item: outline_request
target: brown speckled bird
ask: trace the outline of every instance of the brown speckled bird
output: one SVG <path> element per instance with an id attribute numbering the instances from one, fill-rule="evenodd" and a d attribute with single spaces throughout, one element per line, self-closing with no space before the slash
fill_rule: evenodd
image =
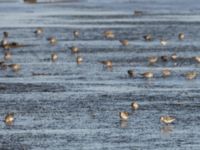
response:
<path id="1" fill-rule="evenodd" d="M 163 77 L 169 77 L 171 75 L 171 71 L 168 69 L 163 69 L 162 72 Z"/>
<path id="2" fill-rule="evenodd" d="M 48 40 L 50 44 L 55 45 L 57 43 L 57 39 L 55 37 L 52 37 L 48 38 Z"/>
<path id="3" fill-rule="evenodd" d="M 73 47 L 70 47 L 72 53 L 78 53 L 79 52 L 79 48 L 75 46 L 71 46 Z"/>
<path id="4" fill-rule="evenodd" d="M 162 40 L 161 38 L 160 43 L 162 46 L 166 46 L 168 42 L 167 40 L 163 39 Z"/>
<path id="5" fill-rule="evenodd" d="M 197 72 L 193 71 L 189 71 L 191 72 L 187 72 L 185 75 L 186 79 L 191 80 L 197 77 Z"/>
<path id="6" fill-rule="evenodd" d="M 109 30 L 104 32 L 104 36 L 109 39 L 111 39 L 115 38 L 115 33 L 114 35 L 113 31 Z"/>
<path id="7" fill-rule="evenodd" d="M 128 46 L 129 42 L 128 40 L 120 40 L 120 43 L 124 46 Z"/>
<path id="8" fill-rule="evenodd" d="M 136 75 L 135 71 L 133 70 L 128 70 L 127 72 L 130 77 L 135 77 Z"/>
<path id="9" fill-rule="evenodd" d="M 178 38 L 180 39 L 178 40 L 183 40 L 185 37 L 184 33 L 179 33 Z"/>
<path id="10" fill-rule="evenodd" d="M 200 63 L 200 56 L 195 56 L 194 58 L 196 62 Z"/>
<path id="11" fill-rule="evenodd" d="M 74 33 L 73 34 L 75 38 L 78 38 L 80 36 L 80 32 L 77 30 L 72 32 Z"/>
<path id="12" fill-rule="evenodd" d="M 39 27 L 33 32 L 37 35 L 41 35 L 44 31 L 43 28 Z"/>
<path id="13" fill-rule="evenodd" d="M 146 40 L 144 41 L 152 41 L 153 40 L 153 36 L 150 34 L 148 34 L 142 37 Z"/>
<path id="14" fill-rule="evenodd" d="M 128 112 L 120 112 L 119 115 L 121 120 L 125 120 L 124 121 L 128 120 L 128 116 L 129 116 Z"/>
<path id="15" fill-rule="evenodd" d="M 131 106 L 133 110 L 137 110 L 139 108 L 139 104 L 135 101 L 134 100 L 131 104 Z"/>
<path id="16" fill-rule="evenodd" d="M 178 55 L 177 57 L 176 53 L 175 53 L 171 55 L 171 59 L 175 61 L 176 59 L 177 61 Z"/>
<path id="17" fill-rule="evenodd" d="M 107 60 L 103 61 L 100 61 L 100 63 L 101 63 L 107 67 L 112 67 L 113 65 L 111 60 Z"/>
<path id="18" fill-rule="evenodd" d="M 58 59 L 58 55 L 54 52 L 51 54 L 51 58 L 52 62 L 54 62 Z"/>
<path id="19" fill-rule="evenodd" d="M 76 60 L 77 64 L 81 64 L 83 62 L 83 58 L 81 56 L 77 56 Z"/>
<path id="20" fill-rule="evenodd" d="M 169 124 L 175 121 L 176 119 L 174 117 L 168 116 L 161 116 L 160 119 L 160 121 L 166 124 Z"/>
<path id="21" fill-rule="evenodd" d="M 13 125 L 14 119 L 14 113 L 8 113 L 5 117 L 4 121 L 6 125 Z"/>
<path id="22" fill-rule="evenodd" d="M 13 72 L 17 72 L 21 69 L 21 65 L 19 64 L 11 64 L 7 66 L 11 68 Z"/>
<path id="23" fill-rule="evenodd" d="M 146 78 L 153 78 L 154 74 L 153 73 L 149 71 L 149 72 L 142 73 L 141 75 Z"/>
<path id="24" fill-rule="evenodd" d="M 160 57 L 162 61 L 167 62 L 169 58 L 167 57 L 169 56 L 164 55 Z"/>
<path id="25" fill-rule="evenodd" d="M 152 57 L 148 57 L 148 60 L 149 64 L 153 64 L 157 62 L 158 58 L 159 57 L 153 56 Z"/>

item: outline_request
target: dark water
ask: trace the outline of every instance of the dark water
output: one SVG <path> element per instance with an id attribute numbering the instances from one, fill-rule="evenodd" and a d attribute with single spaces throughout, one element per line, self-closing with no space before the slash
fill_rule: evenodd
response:
<path id="1" fill-rule="evenodd" d="M 200 46 L 199 42 L 200 36 L 200 3 L 195 0 L 188 1 L 184 0 L 105 0 L 101 1 L 94 0 L 57 2 L 49 3 L 27 4 L 17 1 L 0 3 L 0 34 L 7 30 L 10 34 L 9 41 L 14 41 L 32 46 L 12 49 L 13 59 L 7 63 L 18 63 L 22 65 L 21 72 L 15 73 L 9 70 L 0 72 L 0 150 L 18 150 L 27 149 L 41 150 L 45 149 L 52 150 L 62 150 L 66 149 L 83 150 L 97 149 L 110 150 L 160 149 L 164 150 L 181 149 L 200 149 L 200 109 L 200 77 L 190 81 L 186 80 L 183 75 L 186 71 L 199 71 L 200 65 L 193 61 L 192 57 L 200 54 Z M 170 55 L 175 53 L 180 57 L 176 62 L 164 62 L 160 61 L 150 67 L 147 62 L 147 56 L 155 56 Z M 16 120 L 12 127 L 6 127 L 2 121 L 7 112 L 14 112 Z M 69 47 L 77 45 L 80 49 L 79 55 L 83 57 L 84 61 L 80 66 L 75 63 L 76 55 L 72 54 Z M 176 122 L 171 125 L 163 125 L 158 119 L 163 115 L 171 115 L 176 117 Z M 113 70 L 105 69 L 98 61 L 113 59 Z M 116 34 L 115 40 L 107 40 L 102 35 L 104 31 L 110 29 Z M 121 122 L 118 115 L 120 111 L 128 111 L 130 115 L 128 122 Z M 155 75 L 154 79 L 146 80 L 139 75 L 146 71 L 153 71 Z M 140 109 L 134 113 L 129 106 L 133 100 L 139 101 Z M 163 78 L 161 72 L 164 67 L 172 70 L 172 76 L 168 78 Z M 44 27 L 45 31 L 44 35 L 37 37 L 33 32 L 36 27 Z M 59 43 L 55 46 L 51 46 L 46 39 L 51 36 L 57 37 Z M 142 37 L 148 33 L 154 34 L 154 42 L 145 42 Z M 135 69 L 137 73 L 137 78 L 129 78 L 126 71 L 130 69 Z M 58 61 L 54 63 L 49 61 L 52 52 L 57 52 L 59 57 Z M 129 39 L 129 44 L 126 48 L 119 43 L 118 39 Z M 165 38 L 170 42 L 164 47 L 159 44 L 159 38 Z M 179 41 L 177 37 L 179 32 L 184 32 L 186 37 L 185 41 Z M 73 30 L 80 30 L 80 38 L 73 39 Z M 145 13 L 141 16 L 133 16 L 134 10 L 140 10 Z M 47 74 L 42 76 L 32 76 L 33 72 Z M 3 49 L 0 54 L 3 60 Z"/>

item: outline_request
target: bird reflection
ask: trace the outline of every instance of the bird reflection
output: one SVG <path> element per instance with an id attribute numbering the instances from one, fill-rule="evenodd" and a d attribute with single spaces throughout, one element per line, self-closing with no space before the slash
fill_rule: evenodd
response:
<path id="1" fill-rule="evenodd" d="M 162 134 L 169 134 L 173 132 L 173 126 L 171 125 L 164 125 L 163 128 L 162 126 L 160 130 Z"/>
<path id="2" fill-rule="evenodd" d="M 124 120 L 120 120 L 120 127 L 123 128 L 127 128 L 128 126 L 128 121 Z"/>

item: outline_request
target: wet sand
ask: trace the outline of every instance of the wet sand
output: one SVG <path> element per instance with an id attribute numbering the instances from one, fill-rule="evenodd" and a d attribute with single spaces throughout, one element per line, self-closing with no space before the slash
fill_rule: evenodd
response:
<path id="1" fill-rule="evenodd" d="M 143 149 L 170 149 L 200 149 L 199 123 L 200 113 L 200 76 L 193 80 L 186 80 L 184 74 L 188 71 L 199 71 L 200 64 L 196 63 L 192 57 L 200 54 L 200 46 L 199 42 L 200 36 L 200 7 L 194 0 L 190 1 L 182 0 L 175 1 L 169 0 L 146 0 L 136 1 L 132 0 L 100 1 L 85 0 L 85 1 L 74 2 L 26 4 L 17 1 L 10 3 L 0 2 L 0 13 L 1 17 L 0 32 L 6 31 L 10 33 L 9 40 L 32 46 L 11 49 L 14 58 L 7 63 L 19 63 L 22 68 L 20 72 L 14 73 L 10 70 L 0 70 L 0 149 L 17 150 L 26 149 L 41 150 L 45 149 L 52 150 L 72 149 L 76 150 L 111 149 L 116 150 Z M 148 65 L 147 58 L 151 56 L 171 55 L 175 52 L 178 57 L 177 61 L 164 62 L 160 60 L 155 65 Z M 160 123 L 159 118 L 163 115 L 171 115 L 176 117 L 176 122 L 168 126 Z M 9 112 L 15 112 L 15 121 L 12 127 L 6 126 L 3 122 L 4 116 Z M 76 64 L 76 55 L 71 54 L 70 46 L 76 46 L 81 49 L 78 55 L 82 56 L 84 61 L 80 66 Z M 105 30 L 112 30 L 117 37 L 113 40 L 107 40 L 102 36 Z M 99 61 L 113 59 L 113 69 L 109 70 L 102 66 Z M 130 114 L 128 122 L 120 122 L 119 111 L 128 111 Z M 146 71 L 153 71 L 155 75 L 154 79 L 143 79 L 140 74 Z M 161 72 L 163 67 L 171 69 L 173 74 L 167 78 L 163 78 Z M 55 36 L 58 40 L 58 44 L 54 46 L 50 45 L 46 39 L 51 36 Z M 130 104 L 135 99 L 140 105 L 139 111 L 132 111 Z M 34 32 L 37 27 L 44 27 L 44 36 L 35 36 Z M 150 42 L 144 41 L 143 36 L 150 32 L 156 40 Z M 50 61 L 51 52 L 57 52 L 59 59 L 54 63 Z M 130 78 L 126 71 L 130 69 L 134 69 L 137 73 L 136 78 Z M 168 46 L 161 46 L 159 40 L 163 37 L 169 41 Z M 177 36 L 179 32 L 184 32 L 186 37 L 184 41 L 179 41 Z M 129 39 L 129 45 L 125 47 L 120 44 L 120 39 Z M 80 30 L 80 38 L 73 38 L 73 30 Z M 134 10 L 141 10 L 144 14 L 140 16 L 133 16 Z M 3 49 L 0 50 L 2 60 L 3 58 Z M 44 74 L 34 76 L 33 73 Z"/>

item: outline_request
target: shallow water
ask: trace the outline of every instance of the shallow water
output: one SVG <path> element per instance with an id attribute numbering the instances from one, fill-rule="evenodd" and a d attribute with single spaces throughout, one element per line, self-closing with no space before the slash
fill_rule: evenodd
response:
<path id="1" fill-rule="evenodd" d="M 200 54 L 200 46 L 199 42 L 200 34 L 200 6 L 196 0 L 187 1 L 183 0 L 105 0 L 101 1 L 93 0 L 68 1 L 48 3 L 43 0 L 36 4 L 25 4 L 20 1 L 0 2 L 0 13 L 1 17 L 0 32 L 9 31 L 10 41 L 14 41 L 32 46 L 12 49 L 13 59 L 6 63 L 18 63 L 23 66 L 20 72 L 14 73 L 10 70 L 0 70 L 0 144 L 0 149 L 13 150 L 30 149 L 39 150 L 46 149 L 50 150 L 77 149 L 85 150 L 102 149 L 124 150 L 135 149 L 200 149 L 199 123 L 200 113 L 199 109 L 200 105 L 200 77 L 190 81 L 186 80 L 184 76 L 185 72 L 193 70 L 199 72 L 200 65 L 195 62 L 192 57 Z M 148 65 L 147 56 L 156 56 L 169 55 L 176 53 L 179 57 L 177 61 L 162 62 L 161 60 L 154 65 Z M 12 127 L 5 126 L 2 121 L 7 112 L 14 112 L 16 119 Z M 76 55 L 72 54 L 69 47 L 77 45 L 80 49 L 79 55 L 83 57 L 84 61 L 80 66 L 75 63 Z M 171 115 L 176 117 L 175 123 L 171 125 L 164 125 L 158 121 L 161 115 Z M 116 40 L 107 40 L 102 35 L 104 31 L 110 29 L 116 34 Z M 128 122 L 121 122 L 118 115 L 120 111 L 128 111 L 130 115 Z M 109 70 L 102 66 L 99 61 L 113 59 L 113 69 Z M 143 79 L 140 74 L 150 70 L 155 73 L 155 77 L 150 80 Z M 129 106 L 133 100 L 137 100 L 140 105 L 140 109 L 134 113 Z M 51 36 L 56 36 L 59 43 L 55 46 L 49 45 L 46 39 Z M 172 77 L 163 78 L 161 72 L 164 67 L 172 70 Z M 45 31 L 43 36 L 34 36 L 35 27 L 44 27 Z M 142 37 L 148 33 L 154 34 L 154 42 L 145 42 Z M 136 78 L 129 78 L 126 71 L 130 69 L 134 69 L 137 73 Z M 51 52 L 57 52 L 59 58 L 57 62 L 50 62 Z M 130 43 L 127 47 L 121 46 L 118 39 L 129 39 Z M 159 38 L 165 38 L 170 42 L 164 47 L 159 44 Z M 182 41 L 178 40 L 177 36 L 179 32 L 185 32 L 186 39 Z M 80 30 L 80 38 L 73 39 L 73 30 Z M 135 10 L 145 11 L 143 16 L 132 16 Z M 45 75 L 33 76 L 32 73 L 44 73 Z M 0 54 L 3 60 L 3 49 Z"/>

